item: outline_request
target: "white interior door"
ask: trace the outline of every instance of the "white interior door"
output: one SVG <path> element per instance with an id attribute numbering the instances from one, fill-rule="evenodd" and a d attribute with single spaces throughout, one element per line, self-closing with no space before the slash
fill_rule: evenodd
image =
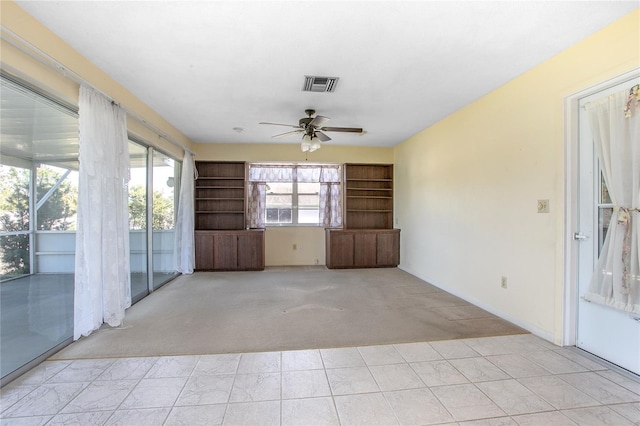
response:
<path id="1" fill-rule="evenodd" d="M 578 241 L 578 276 L 577 343 L 578 347 L 635 373 L 640 375 L 640 318 L 604 305 L 585 301 L 583 297 L 589 286 L 595 263 L 606 234 L 613 207 L 608 197 L 607 189 L 601 174 L 586 113 L 583 107 L 586 103 L 623 90 L 627 90 L 638 81 L 632 80 L 581 99 L 579 103 L 579 201 L 579 228 L 574 236 Z"/>

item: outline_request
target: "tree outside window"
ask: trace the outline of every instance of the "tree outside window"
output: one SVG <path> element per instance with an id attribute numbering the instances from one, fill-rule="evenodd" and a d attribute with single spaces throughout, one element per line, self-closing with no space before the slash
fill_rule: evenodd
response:
<path id="1" fill-rule="evenodd" d="M 0 205 L 1 209 L 0 226 L 2 253 L 1 257 L 0 278 L 4 279 L 30 273 L 29 246 L 29 235 L 20 231 L 29 231 L 30 225 L 30 189 L 30 171 L 27 169 L 2 165 L 0 169 Z M 75 217 L 77 210 L 77 185 L 69 175 L 62 180 L 54 191 L 49 192 L 61 179 L 68 170 L 44 165 L 37 168 L 36 177 L 36 193 L 38 202 L 48 197 L 37 210 L 37 231 L 70 231 L 75 230 Z M 77 179 L 77 175 L 72 176 Z"/>

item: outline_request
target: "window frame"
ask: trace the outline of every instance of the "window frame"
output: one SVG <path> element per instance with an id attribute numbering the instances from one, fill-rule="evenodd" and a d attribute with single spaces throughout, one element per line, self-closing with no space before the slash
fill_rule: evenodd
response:
<path id="1" fill-rule="evenodd" d="M 318 190 L 315 194 L 318 198 L 318 219 L 316 223 L 311 223 L 299 222 L 299 197 L 300 193 L 298 189 L 298 183 L 310 183 L 308 182 L 300 182 L 293 181 L 289 182 L 265 182 L 267 185 L 275 183 L 290 183 L 292 186 L 292 193 L 283 193 L 271 194 L 272 195 L 284 195 L 286 196 L 291 195 L 291 222 L 287 223 L 279 222 L 268 222 L 268 211 L 269 207 L 265 201 L 265 227 L 318 227 L 323 225 L 320 222 L 320 199 L 319 201 L 320 193 L 320 182 L 310 182 L 318 184 Z M 311 195 L 311 193 L 301 193 L 304 195 L 308 194 Z M 270 194 L 268 193 L 266 195 L 267 199 Z"/>

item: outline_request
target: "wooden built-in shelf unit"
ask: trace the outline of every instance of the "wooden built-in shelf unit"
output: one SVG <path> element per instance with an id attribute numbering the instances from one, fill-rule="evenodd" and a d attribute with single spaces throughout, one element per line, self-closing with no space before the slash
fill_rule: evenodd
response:
<path id="1" fill-rule="evenodd" d="M 345 200 L 345 210 L 344 215 L 346 229 L 393 229 L 393 164 L 345 164 L 344 170 Z"/>
<path id="2" fill-rule="evenodd" d="M 263 270 L 265 266 L 264 261 L 264 229 L 246 229 L 246 166 L 244 162 L 196 161 L 196 168 L 198 175 L 195 185 L 195 270 L 231 271 L 236 270 Z"/>
<path id="3" fill-rule="evenodd" d="M 245 228 L 246 201 L 245 162 L 221 162 L 197 161 L 196 166 L 198 176 L 195 186 L 195 230 L 239 230 Z"/>
<path id="4" fill-rule="evenodd" d="M 355 268 L 394 267 L 399 264 L 400 254 L 400 229 L 393 229 L 393 164 L 360 164 L 346 163 L 344 167 L 344 229 L 326 229 L 326 264 L 328 268 Z"/>

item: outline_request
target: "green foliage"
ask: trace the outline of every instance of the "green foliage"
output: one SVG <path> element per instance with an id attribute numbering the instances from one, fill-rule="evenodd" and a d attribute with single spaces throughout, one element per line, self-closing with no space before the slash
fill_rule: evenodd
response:
<path id="1" fill-rule="evenodd" d="M 29 191 L 30 171 L 22 168 L 2 166 L 0 170 L 0 206 L 2 213 L 0 217 L 0 232 L 8 232 L 29 231 L 29 201 L 30 195 Z M 77 209 L 77 188 L 66 178 L 37 211 L 37 230 L 71 230 L 75 229 L 74 217 Z M 29 273 L 29 235 L 21 235 L 5 235 L 1 237 L 2 249 L 0 259 L 2 263 L 1 273 L 3 277 Z M 37 169 L 36 189 L 37 199 L 41 200 L 62 176 L 61 172 L 49 167 L 41 167 Z"/>
<path id="2" fill-rule="evenodd" d="M 146 187 L 137 185 L 129 188 L 128 197 L 129 195 L 129 225 L 130 229 L 135 230 L 146 229 Z"/>
<path id="3" fill-rule="evenodd" d="M 1 166 L 0 171 L 0 192 L 2 196 L 0 200 L 0 206 L 2 210 L 2 215 L 0 219 L 1 232 L 12 232 L 25 230 L 29 230 L 29 171 L 25 169 Z"/>
<path id="4" fill-rule="evenodd" d="M 0 232 L 7 233 L 29 231 L 30 222 L 29 211 L 29 191 L 30 171 L 23 168 L 0 166 Z M 68 178 L 63 180 L 37 212 L 37 230 L 75 230 L 75 217 L 77 210 L 77 189 Z M 30 273 L 29 254 L 29 236 L 25 234 L 18 235 L 4 235 L 0 237 L 0 278 L 4 278 Z M 153 191 L 153 230 L 174 229 L 174 198 L 157 191 Z M 129 188 L 129 213 L 130 229 L 146 229 L 146 187 L 137 185 Z M 63 175 L 64 171 L 44 166 L 37 169 L 36 187 L 37 199 L 41 200 Z"/>
<path id="5" fill-rule="evenodd" d="M 153 191 L 153 230 L 162 230 L 173 229 L 174 225 L 174 201 L 172 197 L 164 195 L 161 191 Z M 130 229 L 145 229 L 146 225 L 146 187 L 137 185 L 129 188 L 129 215 Z"/>
<path id="6" fill-rule="evenodd" d="M 17 232 L 29 229 L 29 170 L 1 166 L 0 171 L 0 205 L 2 212 L 0 219 L 0 232 Z M 29 240 L 28 235 L 5 235 L 0 238 L 2 246 L 0 277 L 4 278 L 29 273 Z"/>

